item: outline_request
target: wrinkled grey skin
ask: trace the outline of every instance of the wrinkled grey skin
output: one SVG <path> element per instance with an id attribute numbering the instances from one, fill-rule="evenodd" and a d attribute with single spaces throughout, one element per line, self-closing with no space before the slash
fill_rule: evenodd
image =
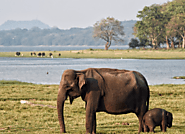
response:
<path id="1" fill-rule="evenodd" d="M 161 131 L 166 132 L 166 128 L 168 127 L 168 128 L 172 127 L 173 116 L 172 113 L 169 112 L 163 109 L 157 108 L 150 110 L 147 112 L 146 113 L 143 118 L 143 124 L 144 132 L 154 132 L 154 130 L 156 126 L 160 126 L 161 130 Z"/>
<path id="2" fill-rule="evenodd" d="M 112 114 L 124 114 L 132 112 L 136 114 L 139 120 L 139 132 L 143 131 L 142 130 L 142 120 L 144 115 L 148 109 L 149 105 L 149 88 L 147 83 L 144 77 L 140 73 L 133 71 L 113 69 L 103 68 L 87 68 L 89 69 L 79 71 L 71 70 L 65 70 L 63 73 L 59 88 L 57 102 L 58 117 L 60 126 L 60 133 L 66 132 L 63 113 L 64 103 L 68 96 L 70 100 L 71 105 L 74 99 L 81 96 L 82 100 L 86 102 L 86 133 L 95 134 L 96 132 L 96 112 L 103 111 Z"/>

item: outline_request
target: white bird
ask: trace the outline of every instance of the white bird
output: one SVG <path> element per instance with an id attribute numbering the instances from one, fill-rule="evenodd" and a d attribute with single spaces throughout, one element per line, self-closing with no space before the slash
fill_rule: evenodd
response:
<path id="1" fill-rule="evenodd" d="M 25 100 L 21 100 L 20 103 L 23 104 L 28 104 L 31 103 Z"/>

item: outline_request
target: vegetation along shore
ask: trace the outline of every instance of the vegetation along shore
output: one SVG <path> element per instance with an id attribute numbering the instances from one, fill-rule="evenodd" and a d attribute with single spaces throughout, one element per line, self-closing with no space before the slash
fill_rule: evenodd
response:
<path id="1" fill-rule="evenodd" d="M 58 89 L 58 85 L 42 85 L 22 82 L 14 81 L 0 81 L 0 114 L 1 118 L 0 129 L 0 133 L 59 133 L 60 130 L 58 120 L 56 105 Z M 169 129 L 167 129 L 167 133 L 172 134 L 176 133 L 181 134 L 185 133 L 185 129 L 184 128 L 185 124 L 184 119 L 185 121 L 185 85 L 176 85 L 171 84 L 167 85 L 158 85 L 150 86 L 150 100 L 149 109 L 156 108 L 156 107 L 163 108 L 173 113 L 174 117 L 173 122 L 173 126 Z M 120 115 L 112 115 L 101 112 L 97 114 L 97 133 L 107 134 L 110 133 L 137 133 L 138 129 L 138 119 L 133 113 Z M 79 98 L 72 102 L 76 105 L 70 105 L 69 99 L 65 103 L 64 116 L 66 123 L 67 132 L 70 133 L 77 133 L 75 134 L 85 133 L 85 103 Z M 154 130 L 158 133 L 161 133 L 159 126 Z"/>
<path id="2" fill-rule="evenodd" d="M 151 49 L 136 49 L 118 50 L 106 50 L 108 51 L 101 49 L 88 49 L 86 50 L 80 50 L 62 51 L 47 51 L 29 52 L 20 52 L 20 55 L 16 55 L 16 52 L 0 52 L 0 57 L 27 57 L 38 58 L 36 57 L 45 58 L 102 58 L 121 59 L 185 59 L 185 49 L 169 49 L 171 50 L 161 49 L 157 50 Z"/>

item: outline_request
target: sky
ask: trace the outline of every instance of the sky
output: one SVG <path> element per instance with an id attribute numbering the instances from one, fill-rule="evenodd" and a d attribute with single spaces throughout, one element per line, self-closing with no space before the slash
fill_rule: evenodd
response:
<path id="1" fill-rule="evenodd" d="M 104 18 L 110 17 L 114 17 L 116 19 L 120 21 L 131 20 L 138 20 L 137 15 L 138 11 L 142 11 L 145 6 L 150 6 L 153 4 L 162 4 L 173 0 L 0 0 L 0 25 L 1 25 L 8 20 L 20 21 L 39 20 L 44 23 L 52 27 L 57 27 L 61 29 L 69 29 L 73 27 L 84 28 L 95 25 L 94 24 Z"/>

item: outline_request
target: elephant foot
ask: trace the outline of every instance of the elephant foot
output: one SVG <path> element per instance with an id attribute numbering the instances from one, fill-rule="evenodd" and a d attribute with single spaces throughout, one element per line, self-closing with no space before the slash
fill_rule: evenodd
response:
<path id="1" fill-rule="evenodd" d="M 65 129 L 60 129 L 60 133 L 66 133 Z"/>

